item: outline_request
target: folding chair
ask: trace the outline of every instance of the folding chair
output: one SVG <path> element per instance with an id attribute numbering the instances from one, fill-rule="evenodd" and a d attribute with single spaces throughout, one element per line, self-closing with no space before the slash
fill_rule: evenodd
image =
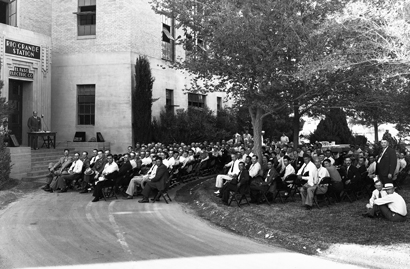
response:
<path id="1" fill-rule="evenodd" d="M 154 203 L 162 197 L 168 205 L 168 201 L 169 199 L 170 203 L 172 201 L 169 195 L 168 196 L 168 191 L 170 184 L 171 181 L 174 175 L 172 174 L 171 174 L 165 183 L 164 190 L 158 192 L 153 201 L 153 203 Z M 166 199 L 168 198 L 168 200 Z"/>
<path id="2" fill-rule="evenodd" d="M 230 206 L 233 200 L 234 201 L 235 201 L 239 207 L 242 205 L 246 204 L 250 206 L 250 204 L 247 198 L 247 195 L 250 195 L 250 180 L 249 183 L 245 185 L 239 186 L 241 187 L 234 192 L 232 190 L 230 193 L 230 197 L 228 201 L 228 206 Z M 245 203 L 242 203 L 243 200 L 245 200 Z"/>
<path id="3" fill-rule="evenodd" d="M 322 194 L 317 194 L 317 192 L 318 188 L 316 188 L 314 192 L 314 199 L 313 197 L 314 202 L 318 209 L 320 209 L 319 203 L 323 201 L 327 203 L 326 204 L 328 207 L 331 203 L 330 201 L 330 197 L 327 190 L 326 193 Z M 323 178 L 319 185 L 328 185 L 328 191 L 331 184 L 331 179 L 330 177 L 326 177 L 324 178 Z M 323 199 L 320 199 L 321 198 Z"/>
<path id="4" fill-rule="evenodd" d="M 296 183 L 297 179 L 297 175 L 295 174 L 291 174 L 286 177 L 283 183 L 283 184 L 284 185 L 277 189 L 276 195 L 275 195 L 273 200 L 274 202 L 278 196 L 282 203 L 283 203 L 289 198 L 295 199 L 294 198 L 294 197 L 297 192 L 297 185 Z M 286 194 L 287 192 L 287 196 Z"/>
<path id="5" fill-rule="evenodd" d="M 104 200 L 107 201 L 107 199 L 114 197 L 116 198 L 114 199 L 118 199 L 118 198 L 115 191 L 115 182 L 111 182 L 113 183 L 109 185 L 111 186 L 108 186 L 102 189 L 102 192 Z"/>
<path id="6" fill-rule="evenodd" d="M 342 201 L 347 198 L 350 202 L 351 204 L 355 199 L 356 201 L 356 197 L 353 189 L 351 185 L 352 184 L 349 184 L 344 186 L 344 189 L 341 194 L 340 201 Z M 354 199 L 354 200 L 352 199 L 353 197 Z"/>

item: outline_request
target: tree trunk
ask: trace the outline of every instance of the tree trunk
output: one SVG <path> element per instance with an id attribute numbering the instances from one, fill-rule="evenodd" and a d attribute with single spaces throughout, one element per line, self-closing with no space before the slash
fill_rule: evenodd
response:
<path id="1" fill-rule="evenodd" d="M 296 103 L 294 106 L 293 129 L 293 139 L 294 149 L 296 149 L 298 147 L 299 143 L 299 136 L 300 120 L 299 107 Z"/>
<path id="2" fill-rule="evenodd" d="M 253 136 L 254 144 L 253 153 L 258 156 L 258 160 L 262 165 L 262 145 L 261 134 L 263 122 L 262 119 L 263 111 L 261 108 L 257 107 L 249 107 L 249 112 L 251 116 L 253 131 Z"/>
<path id="3" fill-rule="evenodd" d="M 376 121 L 374 121 L 373 124 L 375 136 L 375 144 L 378 143 L 379 140 L 378 135 L 378 122 Z"/>

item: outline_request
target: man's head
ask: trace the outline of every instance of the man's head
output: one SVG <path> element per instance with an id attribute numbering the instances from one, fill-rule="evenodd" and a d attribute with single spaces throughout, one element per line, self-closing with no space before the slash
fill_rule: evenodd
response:
<path id="1" fill-rule="evenodd" d="M 361 166 L 365 165 L 365 161 L 364 157 L 359 157 L 358 161 L 358 165 Z"/>
<path id="2" fill-rule="evenodd" d="M 237 154 L 236 153 L 232 153 L 231 156 L 232 160 L 235 161 L 237 160 Z"/>
<path id="3" fill-rule="evenodd" d="M 127 161 L 130 160 L 130 154 L 126 153 L 127 154 L 124 154 L 122 158 L 123 158 L 125 163 Z"/>
<path id="4" fill-rule="evenodd" d="M 99 150 L 98 149 L 97 154 L 100 159 L 103 158 L 103 151 L 102 150 Z"/>
<path id="5" fill-rule="evenodd" d="M 268 160 L 267 164 L 268 168 L 268 169 L 272 169 L 273 165 L 273 160 Z"/>
<path id="6" fill-rule="evenodd" d="M 246 164 L 247 163 L 251 163 L 252 162 L 252 158 L 249 156 L 248 155 L 245 159 Z"/>
<path id="7" fill-rule="evenodd" d="M 69 149 L 64 149 L 64 156 L 68 156 L 69 154 Z"/>
<path id="8" fill-rule="evenodd" d="M 130 160 L 134 160 L 136 157 L 136 153 L 132 152 L 130 154 Z"/>
<path id="9" fill-rule="evenodd" d="M 322 167 L 321 166 L 321 162 L 317 157 L 314 161 L 315 166 L 318 168 Z"/>
<path id="10" fill-rule="evenodd" d="M 386 147 L 388 147 L 389 144 L 387 140 L 381 140 L 381 145 L 384 150 Z"/>
<path id="11" fill-rule="evenodd" d="M 311 161 L 311 159 L 310 155 L 309 155 L 305 153 L 303 156 L 304 163 L 307 164 Z"/>
<path id="12" fill-rule="evenodd" d="M 245 154 L 245 148 L 241 147 L 243 148 L 240 148 L 240 152 L 242 156 Z"/>
<path id="13" fill-rule="evenodd" d="M 291 161 L 291 160 L 289 156 L 284 156 L 283 161 L 285 168 Z"/>
<path id="14" fill-rule="evenodd" d="M 383 185 L 381 181 L 379 180 L 378 179 L 375 183 L 375 185 L 374 185 L 377 190 L 381 191 L 383 189 Z"/>
<path id="15" fill-rule="evenodd" d="M 82 154 L 82 158 L 84 158 L 84 159 L 88 157 L 88 152 L 87 151 L 83 151 Z"/>
<path id="16" fill-rule="evenodd" d="M 326 168 L 331 166 L 331 161 L 328 159 L 325 159 L 323 162 L 325 168 L 326 166 Z"/>
<path id="17" fill-rule="evenodd" d="M 110 150 L 106 149 L 108 150 L 105 150 L 105 154 L 107 157 L 110 153 L 111 154 Z"/>
<path id="18" fill-rule="evenodd" d="M 93 149 L 93 156 L 97 156 L 98 154 L 98 150 L 97 149 Z"/>
<path id="19" fill-rule="evenodd" d="M 140 157 L 143 158 L 147 157 L 146 156 L 146 155 L 145 151 L 141 151 L 140 153 Z"/>
<path id="20" fill-rule="evenodd" d="M 36 117 L 37 117 L 37 111 L 33 111 L 33 116 Z"/>
<path id="21" fill-rule="evenodd" d="M 74 155 L 74 160 L 77 161 L 80 157 L 80 155 L 77 151 Z"/>
<path id="22" fill-rule="evenodd" d="M 331 157 L 331 151 L 330 150 L 326 150 L 325 155 L 327 158 Z"/>
<path id="23" fill-rule="evenodd" d="M 242 171 L 243 170 L 245 166 L 244 162 L 240 161 L 242 162 L 239 162 L 238 166 L 240 171 Z"/>
<path id="24" fill-rule="evenodd" d="M 252 155 L 252 164 L 256 164 L 256 163 L 258 160 L 258 156 L 254 155 L 253 157 Z"/>
<path id="25" fill-rule="evenodd" d="M 158 156 L 155 161 L 157 166 L 160 166 L 162 163 L 162 158 Z"/>
<path id="26" fill-rule="evenodd" d="M 345 162 L 346 166 L 350 166 L 352 162 L 352 161 L 350 157 L 346 157 L 345 160 Z"/>
<path id="27" fill-rule="evenodd" d="M 322 163 L 324 161 L 325 157 L 324 153 L 320 153 L 318 156 L 319 159 Z"/>
<path id="28" fill-rule="evenodd" d="M 386 183 L 383 189 L 384 190 L 388 193 L 386 194 L 393 194 L 395 189 L 394 185 L 392 184 L 394 183 Z"/>
<path id="29" fill-rule="evenodd" d="M 107 160 L 109 164 L 112 164 L 113 162 L 113 155 L 111 154 L 107 154 L 109 155 L 106 155 Z"/>

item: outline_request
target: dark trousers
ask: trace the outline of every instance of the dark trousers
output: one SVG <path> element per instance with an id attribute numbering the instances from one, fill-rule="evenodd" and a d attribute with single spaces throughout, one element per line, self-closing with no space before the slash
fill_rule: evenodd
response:
<path id="1" fill-rule="evenodd" d="M 378 207 L 380 209 L 381 213 L 384 217 L 390 221 L 395 222 L 402 222 L 406 220 L 406 217 L 396 213 L 390 210 L 390 208 L 386 205 L 379 205 L 381 206 L 374 205 L 374 207 Z"/>
<path id="2" fill-rule="evenodd" d="M 253 201 L 257 201 L 261 198 L 261 194 L 266 192 L 268 190 L 269 186 L 267 185 L 258 185 L 260 186 L 251 185 L 250 188 L 250 192 L 251 200 Z"/>
<path id="3" fill-rule="evenodd" d="M 82 174 L 71 174 L 67 175 L 64 175 L 62 176 L 64 179 L 67 186 L 69 186 L 75 181 L 77 181 L 82 178 Z"/>
<path id="4" fill-rule="evenodd" d="M 221 190 L 222 196 L 222 200 L 224 203 L 228 203 L 229 197 L 230 197 L 230 193 L 231 191 L 236 192 L 238 188 L 237 189 L 237 185 L 232 184 L 229 182 L 224 185 L 223 186 Z"/>
<path id="5" fill-rule="evenodd" d="M 387 175 L 386 176 L 378 175 L 378 179 L 383 183 L 384 186 L 386 183 L 393 183 L 393 178 L 389 179 Z"/>
<path id="6" fill-rule="evenodd" d="M 142 189 L 142 194 L 144 199 L 148 199 L 152 192 L 153 193 L 157 193 L 158 191 L 158 190 L 155 183 L 148 181 L 150 182 L 147 182 L 143 190 Z"/>
<path id="7" fill-rule="evenodd" d="M 95 186 L 93 194 L 94 197 L 99 198 L 103 197 L 102 189 L 108 187 L 113 186 L 115 183 L 114 179 L 117 177 L 118 173 L 117 171 L 114 172 L 109 174 L 105 176 L 106 180 L 102 181 L 98 181 Z"/>

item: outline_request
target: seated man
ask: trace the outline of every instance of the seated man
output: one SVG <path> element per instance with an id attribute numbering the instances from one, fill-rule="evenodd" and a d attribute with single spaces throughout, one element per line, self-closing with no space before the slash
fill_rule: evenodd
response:
<path id="1" fill-rule="evenodd" d="M 142 203 L 148 203 L 151 192 L 156 191 L 160 191 L 164 190 L 165 186 L 165 182 L 168 180 L 169 176 L 168 168 L 162 163 L 162 160 L 159 156 L 155 161 L 157 167 L 155 177 L 150 180 L 146 185 L 142 192 L 143 198 L 143 199 L 137 202 Z"/>
<path id="2" fill-rule="evenodd" d="M 271 185 L 275 183 L 274 182 L 275 178 L 279 176 L 276 170 L 273 166 L 273 160 L 269 160 L 267 166 L 268 164 L 268 170 L 266 178 L 263 181 L 263 179 L 259 177 L 251 182 L 250 188 L 251 194 L 251 202 L 256 203 L 260 201 L 261 196 L 260 194 L 265 192 L 270 188 L 274 189 L 274 186 Z"/>
<path id="3" fill-rule="evenodd" d="M 251 182 L 254 178 L 255 179 L 261 175 L 262 174 L 260 162 L 259 164 L 258 160 L 258 156 L 254 155 L 253 157 L 252 155 L 251 166 L 249 168 L 249 175 Z"/>
<path id="4" fill-rule="evenodd" d="M 317 194 L 323 194 L 327 192 L 328 185 L 320 185 L 321 181 L 326 177 L 330 177 L 330 176 L 326 168 L 322 166 L 320 161 L 317 158 L 315 161 L 315 165 L 317 170 L 314 176 L 313 182 L 309 182 L 304 185 L 300 190 L 302 201 L 302 205 L 306 207 L 308 210 L 312 208 L 313 201 L 315 190 Z"/>
<path id="5" fill-rule="evenodd" d="M 375 189 L 372 193 L 371 197 L 368 204 L 366 204 L 367 211 L 368 212 L 362 215 L 368 217 L 372 218 L 380 215 L 380 212 L 379 207 L 374 207 L 374 201 L 380 198 L 382 198 L 386 196 L 387 195 L 386 191 L 383 190 L 383 184 L 380 182 L 382 181 L 377 180 L 375 183 Z"/>
<path id="6" fill-rule="evenodd" d="M 300 169 L 299 169 L 297 174 L 298 178 L 298 186 L 304 185 L 307 181 L 308 186 L 312 186 L 316 185 L 314 183 L 317 179 L 316 180 L 317 174 L 317 169 L 315 165 L 311 162 L 311 156 L 305 153 L 303 156 L 304 163 Z"/>
<path id="7" fill-rule="evenodd" d="M 340 197 L 340 193 L 344 190 L 344 185 L 342 181 L 342 178 L 340 174 L 335 166 L 330 163 L 332 162 L 328 159 L 323 160 L 324 166 L 327 169 L 331 179 L 332 184 L 331 185 L 331 191 L 337 194 L 338 197 Z"/>
<path id="8" fill-rule="evenodd" d="M 99 176 L 102 172 L 107 162 L 102 150 L 98 150 L 97 153 L 96 159 L 93 164 L 91 168 L 91 165 L 90 168 L 85 170 L 82 184 L 80 193 L 87 193 L 88 191 L 88 186 L 89 184 L 94 185 L 95 180 L 97 180 Z"/>
<path id="9" fill-rule="evenodd" d="M 46 184 L 43 188 L 43 190 L 47 191 L 51 191 L 50 185 L 53 180 L 54 176 L 59 176 L 63 174 L 67 174 L 67 170 L 68 170 L 73 160 L 71 156 L 69 156 L 69 151 L 68 149 L 64 149 L 64 156 L 60 158 L 58 162 L 53 165 L 51 162 L 49 165 L 49 175 L 46 176 Z"/>
<path id="10" fill-rule="evenodd" d="M 129 184 L 130 178 L 127 178 L 128 173 L 131 169 L 132 171 L 132 166 L 130 162 L 130 154 L 127 153 L 123 155 L 123 162 L 119 169 L 119 171 L 117 177 L 115 181 L 115 187 L 117 192 L 118 190 L 118 189 L 120 186 L 127 185 Z"/>
<path id="11" fill-rule="evenodd" d="M 394 222 L 400 222 L 405 221 L 407 213 L 406 203 L 402 197 L 394 191 L 395 189 L 393 183 L 386 183 L 384 189 L 387 193 L 386 197 L 379 198 L 374 201 L 374 207 L 378 206 L 381 212 L 381 215 L 387 219 Z"/>
<path id="12" fill-rule="evenodd" d="M 351 190 L 356 191 L 359 189 L 360 176 L 359 171 L 356 167 L 352 165 L 352 161 L 350 157 L 346 157 L 345 160 L 345 169 L 344 173 L 345 173 L 344 183 L 346 188 L 350 188 Z"/>
<path id="13" fill-rule="evenodd" d="M 58 176 L 51 182 L 49 191 L 52 192 L 58 190 L 60 190 L 57 192 L 67 192 L 68 186 L 71 186 L 72 182 L 75 181 L 79 180 L 82 176 L 83 169 L 83 164 L 82 160 L 78 159 L 80 158 L 79 153 L 75 153 L 74 156 L 74 160 L 69 169 L 67 173 L 63 173 L 62 175 Z"/>
<path id="14" fill-rule="evenodd" d="M 239 171 L 237 177 L 236 175 L 230 180 L 225 183 L 222 188 L 220 196 L 222 199 L 223 204 L 228 205 L 228 201 L 230 196 L 231 191 L 235 192 L 241 188 L 241 186 L 246 186 L 244 185 L 248 184 L 249 178 L 249 173 L 245 168 L 245 164 L 241 160 L 238 164 Z"/>
<path id="15" fill-rule="evenodd" d="M 127 196 L 126 199 L 133 199 L 134 191 L 135 193 L 136 184 L 140 185 L 142 189 L 144 189 L 147 182 L 153 179 L 156 175 L 156 174 L 158 167 L 155 161 L 158 157 L 154 156 L 153 158 L 154 162 L 147 174 L 145 175 L 136 176 L 131 179 L 128 185 L 128 187 L 126 191 Z M 161 159 L 161 163 L 162 165 L 162 161 Z"/>
<path id="16" fill-rule="evenodd" d="M 114 181 L 118 174 L 118 170 L 119 170 L 118 166 L 113 160 L 113 155 L 108 153 L 107 158 L 107 162 L 104 167 L 104 169 L 99 177 L 97 182 L 96 183 L 93 194 L 94 198 L 91 202 L 98 202 L 100 198 L 104 197 L 103 196 L 102 190 L 103 188 L 111 186 L 115 184 L 115 182 Z"/>
<path id="17" fill-rule="evenodd" d="M 237 154 L 233 153 L 231 155 L 232 161 L 226 165 L 224 166 L 226 167 L 230 167 L 228 172 L 227 175 L 217 175 L 216 180 L 216 187 L 219 189 L 215 192 L 216 196 L 220 194 L 220 190 L 222 187 L 225 180 L 228 181 L 232 180 L 234 176 L 237 176 L 239 172 L 239 162 L 240 162 L 237 157 Z"/>

